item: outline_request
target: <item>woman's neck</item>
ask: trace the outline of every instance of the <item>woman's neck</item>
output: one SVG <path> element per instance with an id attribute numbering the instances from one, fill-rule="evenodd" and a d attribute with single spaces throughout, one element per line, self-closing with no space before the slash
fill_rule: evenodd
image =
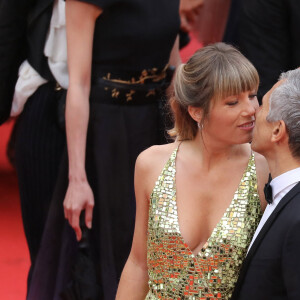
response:
<path id="1" fill-rule="evenodd" d="M 236 159 L 240 156 L 245 156 L 245 155 L 249 156 L 251 152 L 250 144 L 239 144 L 231 145 L 222 143 L 214 142 L 203 141 L 201 136 L 197 135 L 195 139 L 188 142 L 189 154 L 193 156 L 197 160 L 201 163 L 202 167 L 208 170 L 214 168 L 214 166 L 218 165 L 223 162 L 228 161 L 232 159 Z"/>

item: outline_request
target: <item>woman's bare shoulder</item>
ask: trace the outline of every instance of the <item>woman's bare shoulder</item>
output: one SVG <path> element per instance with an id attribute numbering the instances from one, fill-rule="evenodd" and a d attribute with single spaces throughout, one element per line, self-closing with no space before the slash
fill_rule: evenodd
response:
<path id="1" fill-rule="evenodd" d="M 174 150 L 176 149 L 177 145 L 177 143 L 169 143 L 171 144 L 158 145 L 152 146 L 140 153 L 140 154 L 137 159 L 136 164 L 136 168 L 141 168 L 141 169 L 146 171 L 153 170 L 160 167 L 162 168 L 169 158 Z"/>
<path id="2" fill-rule="evenodd" d="M 178 145 L 177 143 L 173 143 L 169 144 L 161 145 L 156 145 L 149 148 L 142 152 L 138 157 L 136 162 L 135 171 L 135 182 L 136 186 L 138 185 L 143 186 L 147 195 L 149 196 L 161 172 L 171 155 Z"/>

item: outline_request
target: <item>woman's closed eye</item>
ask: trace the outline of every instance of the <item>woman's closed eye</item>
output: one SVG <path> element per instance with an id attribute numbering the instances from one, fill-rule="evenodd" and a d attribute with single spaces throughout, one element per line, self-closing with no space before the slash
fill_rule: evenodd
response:
<path id="1" fill-rule="evenodd" d="M 226 105 L 230 106 L 234 106 L 234 105 L 238 104 L 238 100 L 236 100 L 232 101 L 226 102 Z"/>
<path id="2" fill-rule="evenodd" d="M 254 94 L 250 94 L 249 97 L 250 100 L 256 99 L 257 98 L 257 94 L 255 92 Z"/>

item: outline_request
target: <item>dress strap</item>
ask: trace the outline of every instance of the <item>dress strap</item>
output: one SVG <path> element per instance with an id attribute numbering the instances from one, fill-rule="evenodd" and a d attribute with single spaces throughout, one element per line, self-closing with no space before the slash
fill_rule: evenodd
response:
<path id="1" fill-rule="evenodd" d="M 168 166 L 172 165 L 170 166 L 175 167 L 176 159 L 178 151 L 183 141 L 180 141 L 176 148 L 173 151 L 165 167 Z"/>
<path id="2" fill-rule="evenodd" d="M 182 140 L 172 152 L 168 160 L 165 164 L 156 182 L 155 187 L 162 184 L 165 179 L 165 177 L 167 174 L 173 176 L 174 176 L 176 171 L 175 169 L 175 165 L 177 153 L 181 144 L 182 144 Z M 173 170 L 174 170 L 174 172 L 170 171 Z M 175 181 L 175 178 L 174 179 Z"/>

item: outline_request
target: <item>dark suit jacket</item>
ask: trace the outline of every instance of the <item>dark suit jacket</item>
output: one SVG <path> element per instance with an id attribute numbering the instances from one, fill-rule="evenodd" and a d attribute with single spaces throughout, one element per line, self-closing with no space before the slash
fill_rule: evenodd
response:
<path id="1" fill-rule="evenodd" d="M 240 275 L 231 300 L 299 300 L 300 298 L 300 183 L 298 183 L 279 203 L 261 230 L 253 244 L 243 264 Z"/>
<path id="2" fill-rule="evenodd" d="M 300 66 L 300 4 L 299 0 L 237 0 L 239 3 L 238 19 L 237 23 L 238 31 L 238 38 L 235 42 L 242 52 L 256 67 L 260 76 L 261 82 L 258 94 L 260 100 L 265 93 L 276 83 L 281 72 L 294 69 Z"/>
<path id="3" fill-rule="evenodd" d="M 231 0 L 230 8 L 226 26 L 224 32 L 223 38 L 222 41 L 233 45 L 238 46 L 239 33 L 238 29 L 239 25 L 238 23 L 239 19 L 240 9 L 241 0 Z"/>
<path id="4" fill-rule="evenodd" d="M 0 124 L 6 121 L 9 116 L 15 84 L 18 76 L 18 69 L 22 61 L 27 59 L 34 68 L 45 78 L 49 80 L 53 79 L 48 66 L 47 61 L 43 54 L 44 45 L 51 18 L 53 0 L 0 0 Z"/>

